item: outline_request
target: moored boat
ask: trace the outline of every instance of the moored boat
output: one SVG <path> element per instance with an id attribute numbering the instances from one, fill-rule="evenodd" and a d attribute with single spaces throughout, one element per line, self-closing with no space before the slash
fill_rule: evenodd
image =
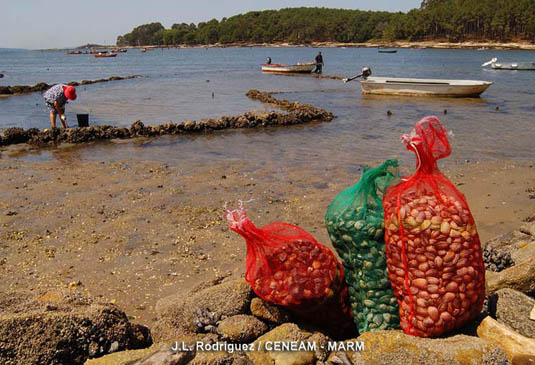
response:
<path id="1" fill-rule="evenodd" d="M 378 53 L 397 53 L 397 50 L 393 49 L 378 49 Z"/>
<path id="2" fill-rule="evenodd" d="M 262 72 L 286 73 L 310 73 L 316 67 L 315 63 L 309 63 L 301 64 L 299 63 L 295 65 L 275 64 L 262 64 Z"/>
<path id="3" fill-rule="evenodd" d="M 494 83 L 490 82 L 475 80 L 458 80 L 436 79 L 403 78 L 383 77 L 369 77 L 361 81 L 362 93 L 367 94 L 398 95 L 423 96 L 465 97 L 474 97 L 478 96 Z"/>
<path id="4" fill-rule="evenodd" d="M 484 67 L 488 65 L 491 65 L 492 69 L 501 70 L 535 70 L 535 62 L 521 62 L 503 63 L 499 63 L 497 58 L 493 58 L 492 60 L 487 62 L 481 65 Z"/>
<path id="5" fill-rule="evenodd" d="M 117 53 L 108 54 L 106 53 L 98 53 L 93 55 L 95 56 L 93 57 L 99 58 L 103 58 L 116 57 L 117 55 Z"/>

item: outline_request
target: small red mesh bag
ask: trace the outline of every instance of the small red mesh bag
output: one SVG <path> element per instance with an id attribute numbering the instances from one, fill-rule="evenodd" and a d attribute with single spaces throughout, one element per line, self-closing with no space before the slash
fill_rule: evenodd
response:
<path id="1" fill-rule="evenodd" d="M 485 297 L 485 271 L 479 237 L 474 220 L 465 198 L 438 169 L 437 160 L 448 156 L 451 151 L 445 129 L 436 117 L 426 117 L 419 121 L 410 135 L 405 135 L 401 138 L 407 145 L 407 149 L 414 151 L 417 158 L 417 166 L 415 174 L 404 178 L 402 182 L 387 189 L 383 202 L 385 211 L 385 243 L 389 275 L 400 309 L 400 326 L 408 334 L 424 337 L 435 337 L 459 327 L 478 316 L 482 308 Z"/>
<path id="2" fill-rule="evenodd" d="M 227 218 L 230 223 L 230 228 L 244 237 L 247 245 L 246 272 L 245 278 L 259 297 L 269 302 L 283 306 L 295 315 L 303 319 L 328 328 L 341 336 L 355 330 L 348 301 L 347 286 L 345 285 L 343 268 L 331 250 L 316 241 L 312 235 L 298 227 L 287 223 L 274 222 L 258 229 L 247 216 L 244 207 L 232 211 L 228 211 Z"/>

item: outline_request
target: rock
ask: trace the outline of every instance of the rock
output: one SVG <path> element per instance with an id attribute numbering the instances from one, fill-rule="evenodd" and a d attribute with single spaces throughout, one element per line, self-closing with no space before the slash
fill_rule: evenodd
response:
<path id="1" fill-rule="evenodd" d="M 171 347 L 164 344 L 158 343 L 160 344 L 155 344 L 148 348 L 144 349 L 136 350 L 132 350 L 122 351 L 103 356 L 99 358 L 87 360 L 84 365 L 130 365 L 134 364 L 140 360 L 146 358 L 155 353 L 165 348 Z"/>
<path id="2" fill-rule="evenodd" d="M 535 258 L 530 258 L 526 260 L 502 271 L 497 273 L 486 271 L 486 289 L 487 295 L 493 294 L 500 289 L 505 288 L 509 288 L 514 289 L 528 295 L 535 292 Z"/>
<path id="3" fill-rule="evenodd" d="M 189 130 L 193 130 L 195 127 L 196 122 L 188 120 L 189 121 L 187 121 L 183 123 L 184 130 L 189 131 Z"/>
<path id="4" fill-rule="evenodd" d="M 535 321 L 535 304 L 531 311 L 530 315 L 530 319 L 534 321 Z"/>
<path id="5" fill-rule="evenodd" d="M 29 138 L 28 134 L 24 129 L 16 127 L 11 127 L 13 128 L 8 128 L 4 131 L 3 136 L 4 145 L 5 144 L 12 144 L 23 143 L 27 142 Z"/>
<path id="6" fill-rule="evenodd" d="M 91 300 L 83 301 L 81 296 L 70 296 L 65 293 L 57 292 L 40 297 L 38 300 L 32 300 L 23 295 L 15 293 L 1 294 L 0 299 L 0 364 L 28 364 L 55 363 L 82 364 L 90 357 L 102 356 L 111 350 L 138 349 L 150 346 L 153 342 L 148 328 L 130 323 L 125 313 L 113 305 L 91 304 Z"/>
<path id="7" fill-rule="evenodd" d="M 513 364 L 528 364 L 531 362 L 520 362 L 530 358 L 532 362 L 535 361 L 535 339 L 529 339 L 513 331 L 506 326 L 487 316 L 482 322 L 478 328 L 477 332 L 479 337 L 496 344 L 502 347 L 506 352 L 508 361 Z"/>
<path id="8" fill-rule="evenodd" d="M 299 328 L 296 324 L 290 323 L 286 323 L 276 328 L 257 339 L 253 344 L 255 351 L 246 352 L 249 359 L 256 365 L 303 365 L 314 364 L 318 361 L 324 361 L 327 356 L 327 352 L 325 344 L 329 341 L 328 337 L 318 332 L 312 333 Z M 270 344 L 277 343 L 285 343 L 287 344 L 294 343 L 299 351 L 277 351 L 281 349 L 266 347 L 266 343 Z M 304 350 L 308 346 L 314 346 L 315 343 L 315 349 L 308 347 L 308 351 Z"/>
<path id="9" fill-rule="evenodd" d="M 221 283 L 215 286 L 199 287 L 193 288 L 189 293 L 178 293 L 157 302 L 156 309 L 159 318 L 154 330 L 153 336 L 160 341 L 168 339 L 173 340 L 178 335 L 190 332 L 203 332 L 205 326 L 216 326 L 218 321 L 227 317 L 246 313 L 249 307 L 252 293 L 250 286 L 244 279 L 240 279 Z"/>
<path id="10" fill-rule="evenodd" d="M 489 298 L 489 314 L 500 323 L 505 325 L 522 335 L 528 337 L 535 338 L 535 321 L 530 320 L 530 312 L 535 304 L 535 300 L 520 292 L 510 289 L 500 289 L 493 296 Z"/>
<path id="11" fill-rule="evenodd" d="M 187 365 L 224 365 L 228 364 L 237 365 L 256 365 L 255 363 L 251 362 L 243 352 L 236 352 L 230 353 L 222 351 L 220 352 L 199 352 L 195 358 Z"/>
<path id="12" fill-rule="evenodd" d="M 156 343 L 149 348 L 142 350 L 128 351 L 124 351 L 101 357 L 101 358 L 89 360 L 85 365 L 141 365 L 182 364 L 188 363 L 196 357 L 203 358 L 200 352 L 196 350 L 196 343 L 212 344 L 218 341 L 217 335 L 212 334 L 190 334 L 178 337 L 172 341 Z M 175 351 L 178 348 L 190 349 L 187 351 Z"/>
<path id="13" fill-rule="evenodd" d="M 217 330 L 224 340 L 241 343 L 248 343 L 254 340 L 263 334 L 268 330 L 268 326 L 254 316 L 242 314 L 242 315 L 231 316 L 221 321 L 218 326 Z"/>
<path id="14" fill-rule="evenodd" d="M 289 321 L 290 317 L 288 313 L 281 307 L 270 303 L 263 300 L 260 298 L 256 297 L 252 299 L 250 307 L 251 313 L 255 316 L 263 320 L 276 324 L 281 324 Z"/>
<path id="15" fill-rule="evenodd" d="M 331 353 L 328 358 L 326 363 L 329 365 L 353 365 L 351 361 L 349 359 L 346 353 L 342 352 L 331 352 Z"/>
<path id="16" fill-rule="evenodd" d="M 110 345 L 109 353 L 113 353 L 118 351 L 119 349 L 119 343 L 116 341 L 114 342 Z"/>
<path id="17" fill-rule="evenodd" d="M 196 351 L 179 352 L 181 351 L 172 351 L 169 347 L 168 349 L 164 349 L 152 354 L 147 357 L 136 362 L 132 365 L 185 365 L 189 363 L 194 359 L 196 355 Z"/>
<path id="18" fill-rule="evenodd" d="M 533 237 L 535 237 L 535 222 L 525 222 L 520 228 L 520 232 L 525 233 L 523 234 L 528 234 Z"/>
<path id="19" fill-rule="evenodd" d="M 528 234 L 524 233 L 519 230 L 516 230 L 511 232 L 498 236 L 488 241 L 483 244 L 482 248 L 494 249 L 500 252 L 512 253 L 516 248 L 516 244 L 520 242 L 527 241 L 531 240 L 533 238 Z"/>
<path id="20" fill-rule="evenodd" d="M 130 129 L 130 133 L 133 135 L 141 136 L 142 135 L 146 135 L 148 131 L 148 129 L 142 122 L 138 120 L 131 125 Z M 89 132 L 89 127 L 88 130 Z"/>
<path id="21" fill-rule="evenodd" d="M 421 338 L 409 335 L 399 330 L 379 331 L 367 332 L 355 339 L 344 341 L 345 345 L 352 342 L 356 344 L 362 342 L 364 346 L 364 351 L 340 351 L 335 354 L 342 362 L 344 353 L 351 364 L 382 365 L 419 365 L 442 364 L 456 365 L 487 364 L 499 364 L 506 361 L 506 356 L 502 348 L 496 345 L 479 338 L 463 335 L 459 335 L 442 339 Z"/>
<path id="22" fill-rule="evenodd" d="M 528 242 L 526 241 L 518 242 L 517 245 L 518 248 L 512 252 L 511 257 L 514 262 L 518 262 L 519 263 L 527 260 L 530 258 L 535 258 L 535 240 Z"/>

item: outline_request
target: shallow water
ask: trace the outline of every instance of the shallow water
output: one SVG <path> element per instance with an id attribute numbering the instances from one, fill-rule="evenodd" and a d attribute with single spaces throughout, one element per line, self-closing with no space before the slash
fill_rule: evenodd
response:
<path id="1" fill-rule="evenodd" d="M 401 49 L 395 54 L 379 54 L 376 49 L 346 48 L 322 49 L 326 63 L 324 74 L 346 76 L 355 75 L 363 65 L 371 66 L 375 76 L 425 77 L 487 80 L 496 83 L 479 98 L 465 99 L 374 96 L 362 96 L 357 82 L 347 84 L 334 80 L 261 74 L 259 65 L 269 56 L 276 62 L 290 63 L 312 60 L 319 49 L 300 47 L 296 48 L 215 48 L 157 50 L 144 53 L 134 49 L 115 58 L 97 59 L 90 55 L 67 55 L 59 51 L 0 51 L 0 71 L 6 74 L 0 85 L 33 84 L 42 81 L 49 83 L 141 74 L 144 78 L 78 87 L 78 100 L 67 106 L 68 119 L 74 124 L 75 113 L 90 113 L 90 123 L 127 126 L 137 119 L 149 124 L 156 124 L 239 114 L 249 110 L 264 110 L 266 106 L 248 99 L 244 94 L 251 88 L 267 91 L 283 91 L 275 97 L 313 104 L 334 113 L 338 118 L 329 123 L 260 130 L 232 130 L 197 136 L 170 136 L 144 141 L 131 141 L 119 144 L 111 142 L 98 143 L 78 148 L 47 149 L 31 154 L 14 154 L 4 151 L 0 156 L 30 159 L 57 159 L 65 158 L 110 160 L 133 158 L 164 161 L 175 164 L 213 160 L 247 160 L 261 163 L 274 162 L 289 166 L 305 164 L 320 171 L 325 168 L 342 166 L 353 169 L 366 162 L 396 157 L 409 161 L 413 160 L 399 141 L 400 134 L 409 132 L 415 122 L 425 115 L 437 115 L 454 135 L 451 140 L 453 149 L 451 161 L 463 161 L 467 159 L 534 159 L 535 71 L 496 71 L 481 68 L 480 64 L 496 56 L 502 61 L 535 61 L 535 51 L 419 50 Z M 49 123 L 40 92 L 28 95 L 0 99 L 0 128 L 16 126 L 46 128 Z M 387 110 L 394 114 L 387 117 Z"/>

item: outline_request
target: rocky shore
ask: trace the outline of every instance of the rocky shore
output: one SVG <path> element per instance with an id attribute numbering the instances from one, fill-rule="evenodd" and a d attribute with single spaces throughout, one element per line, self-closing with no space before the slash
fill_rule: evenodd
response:
<path id="1" fill-rule="evenodd" d="M 6 97 L 18 95 L 22 95 L 35 92 L 43 92 L 49 89 L 52 85 L 42 82 L 40 82 L 32 86 L 26 85 L 4 86 L 0 86 L 0 97 Z M 142 77 L 141 75 L 133 75 L 129 76 L 114 76 L 107 78 L 103 79 L 91 80 L 84 80 L 80 82 L 72 81 L 65 84 L 72 86 L 86 85 L 105 82 L 125 80 Z"/>
<path id="2" fill-rule="evenodd" d="M 188 364 L 194 365 L 221 364 L 292 365 L 306 364 L 327 365 L 342 364 L 347 365 L 370 364 L 386 365 L 411 364 L 527 364 L 535 358 L 535 320 L 529 318 L 535 303 L 533 287 L 508 288 L 506 284 L 489 284 L 488 306 L 477 321 L 455 333 L 440 339 L 425 339 L 407 335 L 398 330 L 369 332 L 340 341 L 335 341 L 321 329 L 299 321 L 281 307 L 266 302 L 255 296 L 246 280 L 219 277 L 198 285 L 186 292 L 180 292 L 159 300 L 156 305 L 157 320 L 152 329 L 129 322 L 123 311 L 110 304 L 98 304 L 91 298 L 80 293 L 75 282 L 69 289 L 51 291 L 34 300 L 11 294 L 0 299 L 0 360 L 5 364 L 28 364 L 149 365 Z M 506 236 L 499 237 L 487 243 L 487 249 L 512 251 L 516 258 L 515 265 L 502 271 L 499 276 L 508 277 L 513 276 L 524 282 L 535 282 L 534 270 L 517 272 L 522 265 L 535 266 L 535 221 Z M 272 349 L 275 343 L 293 343 L 297 350 L 285 351 Z M 493 264 L 487 259 L 487 266 Z"/>
<path id="3" fill-rule="evenodd" d="M 153 49 L 186 48 L 219 48 L 242 47 L 270 47 L 274 48 L 283 47 L 311 47 L 334 48 L 350 47 L 359 48 L 414 48 L 419 49 L 423 48 L 442 49 L 477 49 L 518 50 L 535 50 L 535 44 L 528 42 L 503 42 L 479 40 L 455 42 L 435 40 L 433 41 L 373 41 L 358 43 L 326 42 L 313 42 L 305 44 L 289 43 L 241 43 L 198 45 L 188 46 L 184 45 L 172 46 L 142 46 L 138 47 L 128 46 L 122 48 L 134 49 L 137 48 Z M 115 48 L 112 45 L 107 48 Z"/>
<path id="4" fill-rule="evenodd" d="M 188 121 L 181 123 L 168 123 L 164 125 L 146 126 L 140 121 L 134 122 L 130 128 L 116 127 L 106 125 L 67 129 L 40 130 L 35 128 L 25 130 L 21 128 L 7 128 L 0 137 L 0 147 L 19 143 L 27 143 L 33 145 L 39 145 L 56 144 L 64 142 L 71 143 L 80 143 L 92 141 L 115 139 L 125 139 L 143 136 L 148 137 L 197 133 L 205 133 L 224 129 L 247 128 L 259 128 L 271 126 L 284 126 L 301 124 L 313 122 L 324 122 L 334 120 L 334 115 L 322 109 L 310 105 L 273 98 L 272 93 L 249 90 L 246 95 L 251 99 L 275 106 L 288 112 L 282 113 L 273 111 L 266 113 L 247 112 L 242 115 L 234 116 L 224 116 L 217 119 L 211 119 L 199 121 Z"/>

